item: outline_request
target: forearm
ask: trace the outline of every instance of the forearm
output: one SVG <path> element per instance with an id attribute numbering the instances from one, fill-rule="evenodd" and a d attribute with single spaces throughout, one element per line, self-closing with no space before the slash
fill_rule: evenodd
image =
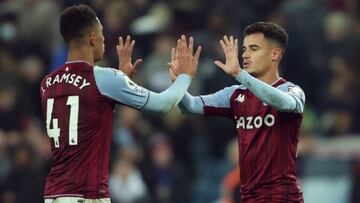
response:
<path id="1" fill-rule="evenodd" d="M 236 78 L 237 81 L 241 83 L 246 87 L 253 93 L 262 101 L 267 104 L 281 111 L 287 112 L 291 112 L 295 111 L 297 107 L 297 103 L 296 99 L 292 96 L 261 81 L 252 76 L 245 71 L 241 71 Z"/>
<path id="2" fill-rule="evenodd" d="M 149 100 L 143 109 L 147 111 L 155 112 L 166 113 L 172 110 L 180 101 L 186 92 L 189 86 L 191 81 L 191 77 L 190 76 L 185 74 L 180 74 L 177 78 L 173 84 L 167 89 L 163 92 L 159 93 L 150 92 Z"/>
<path id="3" fill-rule="evenodd" d="M 194 114 L 203 115 L 204 113 L 204 109 L 203 111 L 204 104 L 200 97 L 201 96 L 194 97 L 188 93 L 187 92 L 181 101 L 178 106 L 182 114 Z"/>

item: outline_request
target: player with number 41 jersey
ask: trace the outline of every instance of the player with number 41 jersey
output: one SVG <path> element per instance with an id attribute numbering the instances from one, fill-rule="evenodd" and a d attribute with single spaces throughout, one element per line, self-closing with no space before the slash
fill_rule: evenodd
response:
<path id="1" fill-rule="evenodd" d="M 110 197 L 108 188 L 110 145 L 115 103 L 122 104 L 137 110 L 163 114 L 169 112 L 181 100 L 190 84 L 192 78 L 195 74 L 201 49 L 200 46 L 194 54 L 192 36 L 187 43 L 185 36 L 178 41 L 177 48 L 181 54 L 178 59 L 180 75 L 172 85 L 162 92 L 156 93 L 137 85 L 130 78 L 136 70 L 135 66 L 140 62 L 139 58 L 133 66 L 131 59 L 132 52 L 135 42 L 128 35 L 125 41 L 120 36 L 117 48 L 120 63 L 119 70 L 111 68 L 97 66 L 93 64 L 102 59 L 104 52 L 104 40 L 102 25 L 96 14 L 90 7 L 83 5 L 76 5 L 66 9 L 60 17 L 60 29 L 69 51 L 66 63 L 58 69 L 45 76 L 41 83 L 40 91 L 43 112 L 46 122 L 47 133 L 49 137 L 53 155 L 51 168 L 46 180 L 44 195 L 45 203 L 71 203 L 75 202 L 110 203 Z"/>

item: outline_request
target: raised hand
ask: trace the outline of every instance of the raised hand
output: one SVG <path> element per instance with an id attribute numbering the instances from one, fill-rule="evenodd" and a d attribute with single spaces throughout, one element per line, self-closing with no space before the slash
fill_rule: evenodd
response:
<path id="1" fill-rule="evenodd" d="M 231 35 L 229 39 L 227 36 L 224 36 L 222 40 L 220 40 L 220 44 L 224 52 L 226 60 L 225 64 L 217 60 L 214 63 L 225 72 L 228 74 L 233 75 L 231 76 L 236 77 L 242 69 L 239 63 L 238 56 L 238 39 L 233 40 L 235 39 Z"/>
<path id="2" fill-rule="evenodd" d="M 135 40 L 131 40 L 131 36 L 127 36 L 125 43 L 124 42 L 122 37 L 119 37 L 119 45 L 116 46 L 117 51 L 119 59 L 119 70 L 120 70 L 125 73 L 128 77 L 132 78 L 134 75 L 138 67 L 142 62 L 142 60 L 141 59 L 137 59 L 133 65 L 131 61 L 132 59 L 132 52 L 135 44 Z"/>
<path id="3" fill-rule="evenodd" d="M 193 78 L 195 74 L 197 69 L 198 61 L 200 56 L 201 50 L 201 49 L 200 45 L 197 49 L 195 54 L 193 54 L 193 49 L 194 41 L 193 37 L 190 37 L 188 45 L 185 35 L 181 35 L 181 39 L 178 39 L 176 49 L 172 47 L 171 62 L 168 64 L 170 68 L 169 72 L 171 81 L 172 80 L 173 82 L 179 74 L 184 73 L 189 75 Z"/>

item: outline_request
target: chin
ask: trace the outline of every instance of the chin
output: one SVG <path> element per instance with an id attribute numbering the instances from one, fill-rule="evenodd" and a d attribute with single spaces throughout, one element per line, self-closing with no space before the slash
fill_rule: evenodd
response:
<path id="1" fill-rule="evenodd" d="M 247 71 L 246 72 L 255 77 L 255 71 L 250 68 L 247 68 L 243 69 Z"/>
<path id="2" fill-rule="evenodd" d="M 94 61 L 95 63 L 103 59 L 103 56 L 99 57 L 98 57 L 94 59 Z"/>

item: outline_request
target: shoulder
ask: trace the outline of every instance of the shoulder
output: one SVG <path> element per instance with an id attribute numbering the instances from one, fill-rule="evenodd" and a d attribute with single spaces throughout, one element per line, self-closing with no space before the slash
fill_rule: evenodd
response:
<path id="1" fill-rule="evenodd" d="M 98 75 L 115 75 L 113 76 L 120 75 L 125 76 L 125 75 L 122 71 L 109 67 L 94 66 L 94 73 Z"/>
<path id="2" fill-rule="evenodd" d="M 119 80 L 127 80 L 125 81 L 131 80 L 121 71 L 113 68 L 107 67 L 94 66 L 94 76 L 97 83 L 109 83 L 114 81 L 114 80 L 118 81 Z"/>
<path id="3" fill-rule="evenodd" d="M 294 88 L 303 89 L 298 85 L 289 81 L 285 81 L 285 82 L 276 87 L 276 88 L 281 90 L 284 91 L 288 92 L 289 90 Z"/>
<path id="4" fill-rule="evenodd" d="M 289 93 L 300 97 L 303 98 L 305 97 L 305 94 L 303 90 L 300 86 L 289 81 L 286 81 L 286 82 L 282 84 L 277 87 L 278 89 L 284 92 L 288 92 Z"/>
<path id="5" fill-rule="evenodd" d="M 227 91 L 233 92 L 237 90 L 246 90 L 247 88 L 243 85 L 234 85 L 230 86 L 223 89 Z"/>

